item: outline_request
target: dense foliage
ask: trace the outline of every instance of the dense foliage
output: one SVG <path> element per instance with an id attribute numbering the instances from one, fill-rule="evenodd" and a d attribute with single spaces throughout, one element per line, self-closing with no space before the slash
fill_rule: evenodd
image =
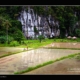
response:
<path id="1" fill-rule="evenodd" d="M 17 20 L 18 15 L 19 17 L 19 12 L 21 11 L 22 7 L 14 6 L 0 6 L 0 43 L 7 43 L 5 42 L 9 43 L 14 40 L 19 41 L 19 44 L 24 37 L 22 31 L 22 27 L 21 22 Z"/>
<path id="2" fill-rule="evenodd" d="M 38 13 L 40 15 L 46 16 L 47 19 L 47 16 L 51 15 L 55 20 L 55 21 L 58 20 L 59 21 L 60 29 L 61 33 L 60 34 L 61 39 L 63 37 L 65 37 L 66 30 L 68 34 L 69 33 L 68 35 L 73 36 L 77 36 L 75 29 L 76 29 L 76 24 L 79 20 L 80 22 L 80 6 L 40 6 L 36 7 L 37 6 L 33 7 L 36 13 Z M 50 24 L 49 26 L 51 27 Z"/>
<path id="3" fill-rule="evenodd" d="M 60 29 L 60 37 L 63 38 L 65 37 L 66 30 L 69 34 L 68 35 L 80 37 L 80 25 L 77 25 L 76 24 L 78 21 L 78 24 L 80 24 L 79 22 L 80 20 L 80 6 L 31 6 L 31 8 L 33 8 L 35 13 L 36 13 L 41 16 L 45 16 L 47 20 L 47 18 L 50 14 L 51 16 L 51 17 L 55 19 L 55 21 L 57 20 L 59 21 Z M 11 41 L 15 40 L 19 42 L 20 44 L 22 39 L 23 41 L 24 37 L 22 32 L 22 28 L 21 24 L 17 19 L 20 14 L 21 11 L 24 6 L 0 6 L 0 42 L 3 43 L 6 41 L 9 43 L 10 43 L 9 37 L 14 38 L 10 40 L 13 40 Z M 38 33 L 36 29 L 35 30 L 36 34 Z M 27 7 L 29 6 L 25 6 L 25 7 L 27 11 Z"/>

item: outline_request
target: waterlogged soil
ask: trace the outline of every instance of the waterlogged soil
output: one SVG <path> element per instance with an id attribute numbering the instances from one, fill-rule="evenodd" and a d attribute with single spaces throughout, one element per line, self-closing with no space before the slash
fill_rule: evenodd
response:
<path id="1" fill-rule="evenodd" d="M 54 60 L 58 58 L 59 58 L 73 54 L 78 53 L 80 52 L 80 50 L 61 49 L 51 49 L 39 48 L 41 49 L 29 50 L 31 51 L 22 52 L 18 54 L 11 55 L 6 57 L 0 58 L 0 74 L 14 74 L 14 72 L 18 72 L 26 69 L 29 67 L 31 67 L 35 66 L 39 64 L 41 64 L 50 60 Z M 53 64 L 48 65 L 32 71 L 24 74 L 80 74 L 80 61 L 75 59 L 76 58 L 71 58 L 73 59 L 67 59 L 60 61 L 56 62 Z M 55 48 L 53 47 L 62 48 L 80 48 L 80 43 L 54 43 L 50 44 L 44 47 L 48 47 L 46 48 L 50 47 Z M 4 47 L 0 47 L 0 55 L 8 52 L 23 51 L 23 48 L 18 48 L 14 47 L 16 48 L 8 47 L 10 48 L 5 47 L 4 49 Z"/>
<path id="2" fill-rule="evenodd" d="M 78 60 L 74 58 L 70 59 L 66 59 L 53 63 L 43 67 L 37 69 L 23 74 L 24 75 L 80 75 L 80 60 Z"/>
<path id="3" fill-rule="evenodd" d="M 48 61 L 53 60 L 66 56 L 73 54 L 78 53 L 80 52 L 80 50 L 72 50 L 58 49 L 48 49 L 40 48 L 38 49 L 32 50 L 24 52 L 23 52 L 16 54 L 8 56 L 1 58 L 0 59 L 0 74 L 14 74 L 14 72 L 18 72 L 26 69 L 29 67 L 33 67 L 37 65 L 41 64 Z"/>
<path id="4" fill-rule="evenodd" d="M 23 48 L 11 47 L 0 47 L 0 56 L 1 56 L 5 54 L 13 53 L 23 51 Z"/>
<path id="5" fill-rule="evenodd" d="M 49 74 L 47 75 L 52 74 L 50 75 L 58 74 L 62 74 L 62 75 L 66 74 L 70 75 L 69 74 L 73 75 L 71 74 L 80 74 L 80 60 L 76 59 L 77 58 L 74 58 L 70 59 L 65 59 L 54 63 L 43 67 L 37 69 L 26 73 L 24 73 L 24 75 L 31 74 L 35 75 L 35 74 L 37 75 L 44 74 L 42 75 Z M 76 48 L 80 49 L 80 43 L 75 43 L 77 42 L 72 43 L 66 42 L 68 43 L 63 42 L 65 43 L 52 43 L 46 46 L 44 46 L 44 48 L 73 48 L 78 49 Z M 65 50 L 65 49 L 64 50 L 65 52 L 63 53 L 67 54 Z"/>
<path id="6" fill-rule="evenodd" d="M 58 43 L 52 43 L 46 46 L 43 47 L 47 48 L 51 47 L 49 48 L 75 48 L 78 49 L 76 48 L 80 49 L 80 43 L 78 42 L 71 42 L 73 43 L 69 42 L 65 42 L 61 43 L 60 42 Z"/>

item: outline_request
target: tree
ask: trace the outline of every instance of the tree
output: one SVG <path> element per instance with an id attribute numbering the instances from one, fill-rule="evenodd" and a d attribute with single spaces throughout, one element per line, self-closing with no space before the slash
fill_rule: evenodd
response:
<path id="1" fill-rule="evenodd" d="M 71 14 L 70 16 L 70 20 L 69 24 L 70 22 L 69 27 L 70 35 L 73 36 L 74 35 L 75 25 L 77 21 L 77 17 L 73 14 Z"/>
<path id="2" fill-rule="evenodd" d="M 8 30 L 11 25 L 10 21 L 9 20 L 5 20 L 2 24 L 2 27 L 3 25 L 6 29 L 7 41 L 8 44 Z"/>
<path id="3" fill-rule="evenodd" d="M 41 42 L 44 38 L 45 39 L 43 35 L 39 35 L 38 38 L 41 44 Z"/>
<path id="4" fill-rule="evenodd" d="M 20 43 L 21 45 L 21 41 L 25 39 L 25 38 L 22 32 L 17 28 L 15 29 L 17 30 L 13 29 L 15 30 L 13 35 L 14 39 Z"/>
<path id="5" fill-rule="evenodd" d="M 35 25 L 34 27 L 35 37 L 36 39 L 36 34 L 40 34 L 39 33 L 37 29 Z"/>

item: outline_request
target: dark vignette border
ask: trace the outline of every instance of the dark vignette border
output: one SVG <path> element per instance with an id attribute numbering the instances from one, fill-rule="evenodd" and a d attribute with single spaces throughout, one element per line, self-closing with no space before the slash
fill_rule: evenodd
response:
<path id="1" fill-rule="evenodd" d="M 0 0 L 0 5 L 8 5 L 9 6 L 14 5 L 12 6 L 16 5 L 80 5 L 79 2 L 80 4 L 80 1 L 78 0 L 2 0 L 1 2 Z"/>

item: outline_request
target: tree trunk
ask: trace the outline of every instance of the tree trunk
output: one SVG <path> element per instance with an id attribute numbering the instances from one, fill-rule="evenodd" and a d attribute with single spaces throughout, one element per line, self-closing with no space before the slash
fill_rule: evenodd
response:
<path id="1" fill-rule="evenodd" d="M 7 45 L 8 43 L 8 26 L 6 30 L 7 36 Z"/>

